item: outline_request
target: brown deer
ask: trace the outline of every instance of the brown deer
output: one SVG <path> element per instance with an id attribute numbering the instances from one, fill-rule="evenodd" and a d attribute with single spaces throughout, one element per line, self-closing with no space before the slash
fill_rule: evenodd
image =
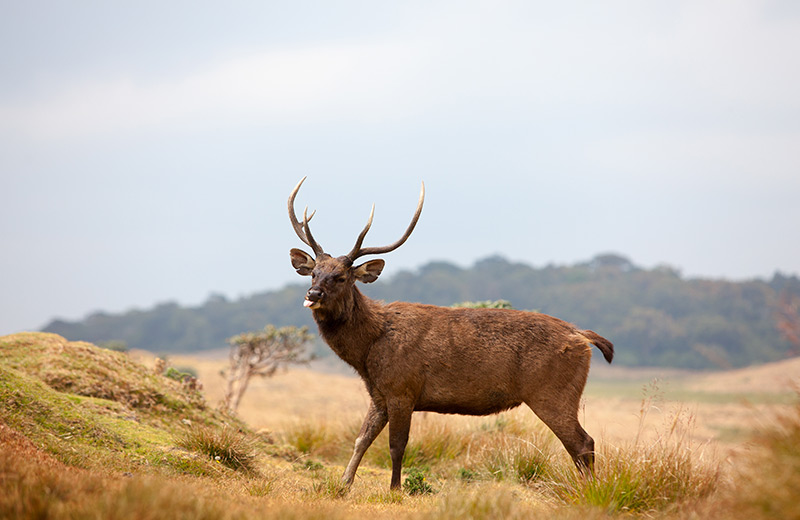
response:
<path id="1" fill-rule="evenodd" d="M 592 470 L 594 459 L 594 442 L 577 421 L 579 404 L 589 371 L 592 343 L 598 347 L 609 363 L 613 358 L 613 344 L 591 330 L 580 330 L 571 324 L 545 314 L 502 309 L 447 308 L 416 303 L 396 302 L 387 304 L 369 299 L 356 287 L 355 282 L 371 283 L 377 280 L 384 266 L 384 260 L 374 259 L 358 265 L 353 264 L 359 257 L 387 253 L 398 248 L 409 238 L 420 216 L 424 200 L 424 182 L 413 219 L 401 238 L 392 244 L 382 247 L 361 247 L 372 223 L 375 206 L 349 254 L 335 258 L 325 252 L 312 236 L 306 207 L 301 223 L 294 212 L 294 200 L 305 178 L 291 192 L 288 203 L 290 221 L 299 238 L 314 251 L 314 257 L 299 249 L 290 251 L 292 265 L 300 275 L 311 276 L 311 286 L 306 295 L 304 305 L 311 309 L 321 335 L 333 351 L 356 370 L 365 383 L 371 402 L 342 480 L 351 485 L 363 455 L 388 422 L 392 469 L 391 488 L 398 488 L 401 482 L 401 465 L 409 434 L 412 412 L 419 411 L 472 415 L 489 415 L 513 408 L 524 402 L 558 437 L 580 471 Z"/>

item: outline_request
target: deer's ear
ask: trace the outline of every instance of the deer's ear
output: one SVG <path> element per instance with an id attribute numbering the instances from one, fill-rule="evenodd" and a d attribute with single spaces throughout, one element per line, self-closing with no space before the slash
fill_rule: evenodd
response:
<path id="1" fill-rule="evenodd" d="M 314 267 L 315 267 L 315 260 L 307 253 L 299 249 L 293 248 L 290 252 L 291 261 L 298 274 L 305 276 L 311 275 Z"/>
<path id="2" fill-rule="evenodd" d="M 376 259 L 364 263 L 354 268 L 354 275 L 356 279 L 364 283 L 370 283 L 377 280 L 383 269 L 385 264 L 384 260 Z"/>

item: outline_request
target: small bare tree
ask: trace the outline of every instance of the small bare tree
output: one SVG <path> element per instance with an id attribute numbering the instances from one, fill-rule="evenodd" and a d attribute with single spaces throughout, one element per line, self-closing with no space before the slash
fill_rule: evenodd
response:
<path id="1" fill-rule="evenodd" d="M 230 413 L 235 413 L 252 376 L 271 377 L 282 366 L 290 364 L 306 364 L 315 357 L 307 352 L 306 347 L 313 337 L 306 327 L 285 327 L 277 328 L 268 324 L 263 331 L 243 333 L 232 337 L 227 340 L 231 347 L 229 358 L 229 368 L 221 373 L 227 380 L 226 392 L 223 401 L 223 407 Z"/>

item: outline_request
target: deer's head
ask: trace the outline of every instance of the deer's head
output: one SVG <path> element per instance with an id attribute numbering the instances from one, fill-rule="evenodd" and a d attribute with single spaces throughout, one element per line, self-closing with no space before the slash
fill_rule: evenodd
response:
<path id="1" fill-rule="evenodd" d="M 304 305 L 314 310 L 323 310 L 341 307 L 342 301 L 346 299 L 356 281 L 370 283 L 377 280 L 383 269 L 385 262 L 379 258 L 354 266 L 355 261 L 362 256 L 388 253 L 400 247 L 408 238 L 414 229 L 422 211 L 424 199 L 424 183 L 423 183 L 417 208 L 410 224 L 401 238 L 388 246 L 378 247 L 361 247 L 364 239 L 371 226 L 374 214 L 374 203 L 367 224 L 359 235 L 353 248 L 348 254 L 336 258 L 324 252 L 323 248 L 317 243 L 310 232 L 309 223 L 314 214 L 309 216 L 306 208 L 303 213 L 302 224 L 297 218 L 294 208 L 294 201 L 305 177 L 295 187 L 288 200 L 288 210 L 291 223 L 300 240 L 311 248 L 315 257 L 300 249 L 294 248 L 290 251 L 292 265 L 300 275 L 311 276 L 311 286 L 306 295 Z"/>

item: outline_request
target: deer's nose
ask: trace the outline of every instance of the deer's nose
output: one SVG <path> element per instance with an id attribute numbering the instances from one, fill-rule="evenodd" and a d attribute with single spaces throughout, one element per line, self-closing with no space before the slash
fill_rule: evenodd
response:
<path id="1" fill-rule="evenodd" d="M 306 299 L 313 302 L 317 302 L 321 300 L 324 296 L 324 292 L 320 288 L 316 287 L 312 287 L 307 291 Z"/>

